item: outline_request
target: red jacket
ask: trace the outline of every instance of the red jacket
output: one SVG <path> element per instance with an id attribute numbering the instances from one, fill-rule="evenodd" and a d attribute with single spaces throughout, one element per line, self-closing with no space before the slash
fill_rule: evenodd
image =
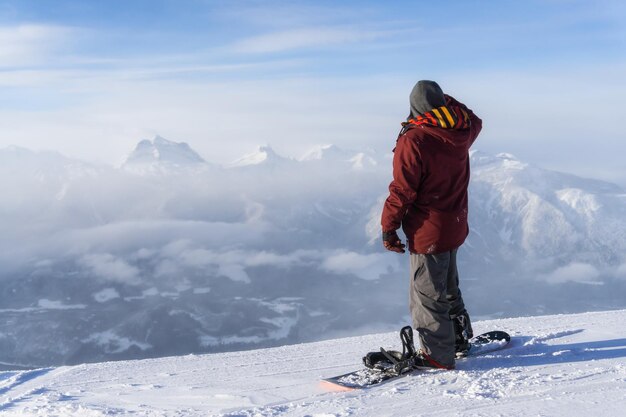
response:
<path id="1" fill-rule="evenodd" d="M 446 105 L 458 105 L 468 112 L 471 127 L 461 130 L 424 125 L 416 126 L 408 125 L 398 138 L 394 152 L 393 165 L 393 180 L 389 186 L 389 196 L 385 202 L 381 220 L 383 232 L 395 231 L 401 226 L 408 240 L 409 251 L 413 253 L 429 254 L 446 252 L 459 247 L 465 240 L 469 232 L 467 219 L 468 207 L 468 197 L 467 190 L 470 178 L 469 149 L 477 137 L 482 127 L 482 121 L 471 111 L 451 97 L 446 96 L 447 101 Z"/>

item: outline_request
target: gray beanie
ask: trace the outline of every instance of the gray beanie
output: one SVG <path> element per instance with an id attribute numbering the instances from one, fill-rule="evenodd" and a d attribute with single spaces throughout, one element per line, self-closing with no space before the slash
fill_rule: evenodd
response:
<path id="1" fill-rule="evenodd" d="M 408 118 L 414 118 L 431 110 L 445 105 L 445 99 L 444 94 L 440 86 L 436 82 L 427 80 L 420 80 L 414 87 L 410 95 L 410 108 L 411 112 Z"/>

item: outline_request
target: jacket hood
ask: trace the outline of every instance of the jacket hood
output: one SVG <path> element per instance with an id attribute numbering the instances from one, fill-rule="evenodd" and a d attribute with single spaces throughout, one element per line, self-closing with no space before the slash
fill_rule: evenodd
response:
<path id="1" fill-rule="evenodd" d="M 417 117 L 431 110 L 445 105 L 446 102 L 444 94 L 440 86 L 436 82 L 427 80 L 420 80 L 414 87 L 410 95 L 410 112 L 409 119 Z"/>

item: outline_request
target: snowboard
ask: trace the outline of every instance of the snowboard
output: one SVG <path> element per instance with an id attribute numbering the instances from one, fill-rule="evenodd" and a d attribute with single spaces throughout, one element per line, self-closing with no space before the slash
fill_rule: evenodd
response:
<path id="1" fill-rule="evenodd" d="M 335 391 L 348 391 L 365 388 L 383 383 L 409 374 L 415 372 L 419 372 L 419 369 L 412 369 L 407 372 L 398 374 L 391 367 L 387 369 L 374 369 L 366 368 L 333 377 L 323 379 L 321 382 L 323 387 L 328 390 Z M 502 349 L 506 347 L 510 341 L 510 335 L 503 331 L 491 331 L 478 335 L 470 340 L 470 348 L 467 355 L 456 360 L 462 360 L 473 357 L 482 355 Z"/>

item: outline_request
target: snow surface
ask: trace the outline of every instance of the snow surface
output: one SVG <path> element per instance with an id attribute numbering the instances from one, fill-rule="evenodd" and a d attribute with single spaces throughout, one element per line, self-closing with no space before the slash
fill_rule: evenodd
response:
<path id="1" fill-rule="evenodd" d="M 359 368 L 360 356 L 381 346 L 396 348 L 400 345 L 396 333 L 377 334 L 259 350 L 131 361 L 124 361 L 22 371 L 0 372 L 0 414 L 10 416 L 52 415 L 57 416 L 194 416 L 219 415 L 227 417 L 282 416 L 338 417 L 343 416 L 515 416 L 539 415 L 556 416 L 619 416 L 626 410 L 626 310 L 603 312 L 493 320 L 473 323 L 476 333 L 496 329 L 508 331 L 513 337 L 510 347 L 498 352 L 458 362 L 455 371 L 430 371 L 415 373 L 377 387 L 349 392 L 327 392 L 319 383 L 320 379 Z"/>

